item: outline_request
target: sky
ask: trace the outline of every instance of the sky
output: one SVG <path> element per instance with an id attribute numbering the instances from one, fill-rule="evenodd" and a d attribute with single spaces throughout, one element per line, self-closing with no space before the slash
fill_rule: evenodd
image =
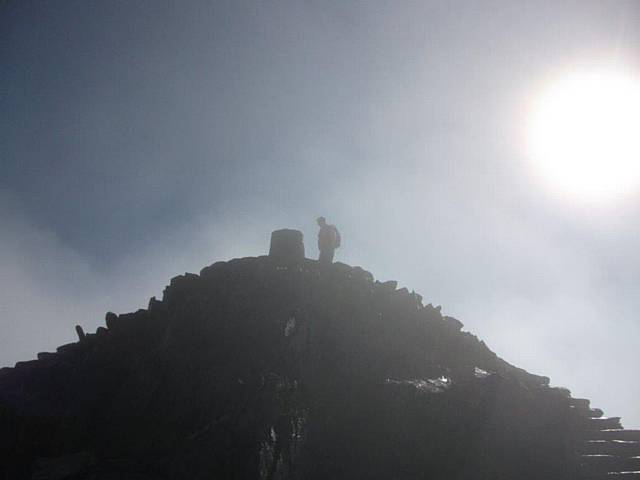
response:
<path id="1" fill-rule="evenodd" d="M 3 1 L 0 8 L 0 366 L 8 366 L 74 340 L 76 323 L 91 331 L 104 323 L 104 313 L 143 309 L 152 295 L 159 296 L 171 277 L 223 259 L 266 254 L 271 230 L 296 227 L 305 233 L 307 256 L 317 256 L 315 217 L 324 215 L 341 230 L 342 243 L 335 260 L 364 267 L 382 281 L 394 279 L 460 320 L 504 359 L 570 389 L 575 397 L 588 397 L 609 416 L 622 416 L 625 427 L 640 427 L 640 387 L 635 366 L 640 364 L 640 252 L 640 192 L 601 201 L 568 195 L 542 181 L 526 144 L 532 106 L 546 86 L 575 69 L 619 68 L 640 75 L 640 3 L 634 0 L 518 1 L 215 1 Z"/>

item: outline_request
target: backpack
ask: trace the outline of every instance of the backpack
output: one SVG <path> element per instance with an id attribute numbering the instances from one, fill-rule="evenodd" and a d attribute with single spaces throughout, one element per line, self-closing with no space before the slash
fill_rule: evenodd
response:
<path id="1" fill-rule="evenodd" d="M 341 244 L 341 237 L 339 232 L 335 226 L 332 226 L 333 229 L 335 234 L 335 239 L 334 248 L 339 248 Z"/>

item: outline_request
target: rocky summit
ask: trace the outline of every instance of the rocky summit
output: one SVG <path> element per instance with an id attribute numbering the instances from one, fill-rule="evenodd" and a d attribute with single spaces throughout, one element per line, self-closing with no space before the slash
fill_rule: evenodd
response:
<path id="1" fill-rule="evenodd" d="M 550 387 L 548 378 L 527 373 L 501 359 L 454 318 L 442 315 L 439 307 L 423 304 L 421 296 L 391 281 L 377 282 L 369 271 L 339 263 L 324 266 L 305 258 L 299 231 L 275 231 L 270 255 L 218 262 L 196 273 L 173 277 L 161 300 L 151 299 L 147 309 L 128 314 L 106 314 L 106 326 L 87 334 L 78 328 L 78 341 L 0 371 L 0 479 L 80 480 L 151 479 L 315 479 L 454 480 L 639 478 L 640 432 L 622 429 L 618 418 L 605 418 L 584 399 L 573 399 L 567 389 Z"/>

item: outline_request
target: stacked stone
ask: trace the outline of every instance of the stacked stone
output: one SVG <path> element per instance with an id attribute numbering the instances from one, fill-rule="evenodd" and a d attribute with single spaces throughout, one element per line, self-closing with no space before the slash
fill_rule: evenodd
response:
<path id="1" fill-rule="evenodd" d="M 575 430 L 578 441 L 577 452 L 580 458 L 580 477 L 586 479 L 600 480 L 609 479 L 624 479 L 631 480 L 640 479 L 640 430 L 624 429 L 621 424 L 620 417 L 604 417 L 601 409 L 591 409 L 589 399 L 571 399 L 571 405 L 575 419 Z"/>
<path id="2" fill-rule="evenodd" d="M 0 371 L 0 478 L 68 479 L 235 478 L 243 479 L 408 478 L 460 479 L 533 478 L 575 479 L 579 461 L 575 453 L 574 410 L 568 391 L 549 387 L 549 378 L 529 374 L 501 359 L 453 317 L 442 315 L 441 308 L 423 304 L 421 296 L 392 282 L 380 282 L 364 269 L 336 263 L 325 269 L 300 255 L 301 236 L 288 233 L 275 235 L 270 255 L 214 263 L 197 274 L 185 274 L 172 279 L 161 300 L 152 298 L 147 309 L 125 314 L 107 313 L 105 326 L 90 334 L 78 329 L 79 341 Z"/>

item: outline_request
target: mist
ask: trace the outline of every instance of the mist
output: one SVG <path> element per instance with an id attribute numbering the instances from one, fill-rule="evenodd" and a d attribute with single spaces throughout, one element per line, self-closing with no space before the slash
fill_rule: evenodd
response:
<path id="1" fill-rule="evenodd" d="M 640 227 L 637 196 L 604 205 L 568 198 L 541 183 L 524 146 L 530 102 L 550 79 L 579 65 L 621 64 L 640 70 L 640 6 L 636 1 L 516 2 L 247 2 L 67 2 L 57 5 L 17 0 L 0 6 L 0 143 L 3 147 L 0 181 L 0 365 L 6 366 L 73 340 L 75 323 L 90 331 L 103 324 L 105 311 L 126 312 L 146 307 L 150 295 L 159 296 L 171 277 L 228 258 L 266 254 L 271 230 L 287 227 L 303 230 L 308 257 L 317 256 L 315 217 L 323 215 L 341 230 L 343 241 L 335 260 L 364 267 L 381 280 L 394 279 L 457 318 L 501 357 L 589 399 L 609 415 L 622 416 L 625 427 L 640 426 L 634 366 L 640 362 L 637 233 Z"/>

